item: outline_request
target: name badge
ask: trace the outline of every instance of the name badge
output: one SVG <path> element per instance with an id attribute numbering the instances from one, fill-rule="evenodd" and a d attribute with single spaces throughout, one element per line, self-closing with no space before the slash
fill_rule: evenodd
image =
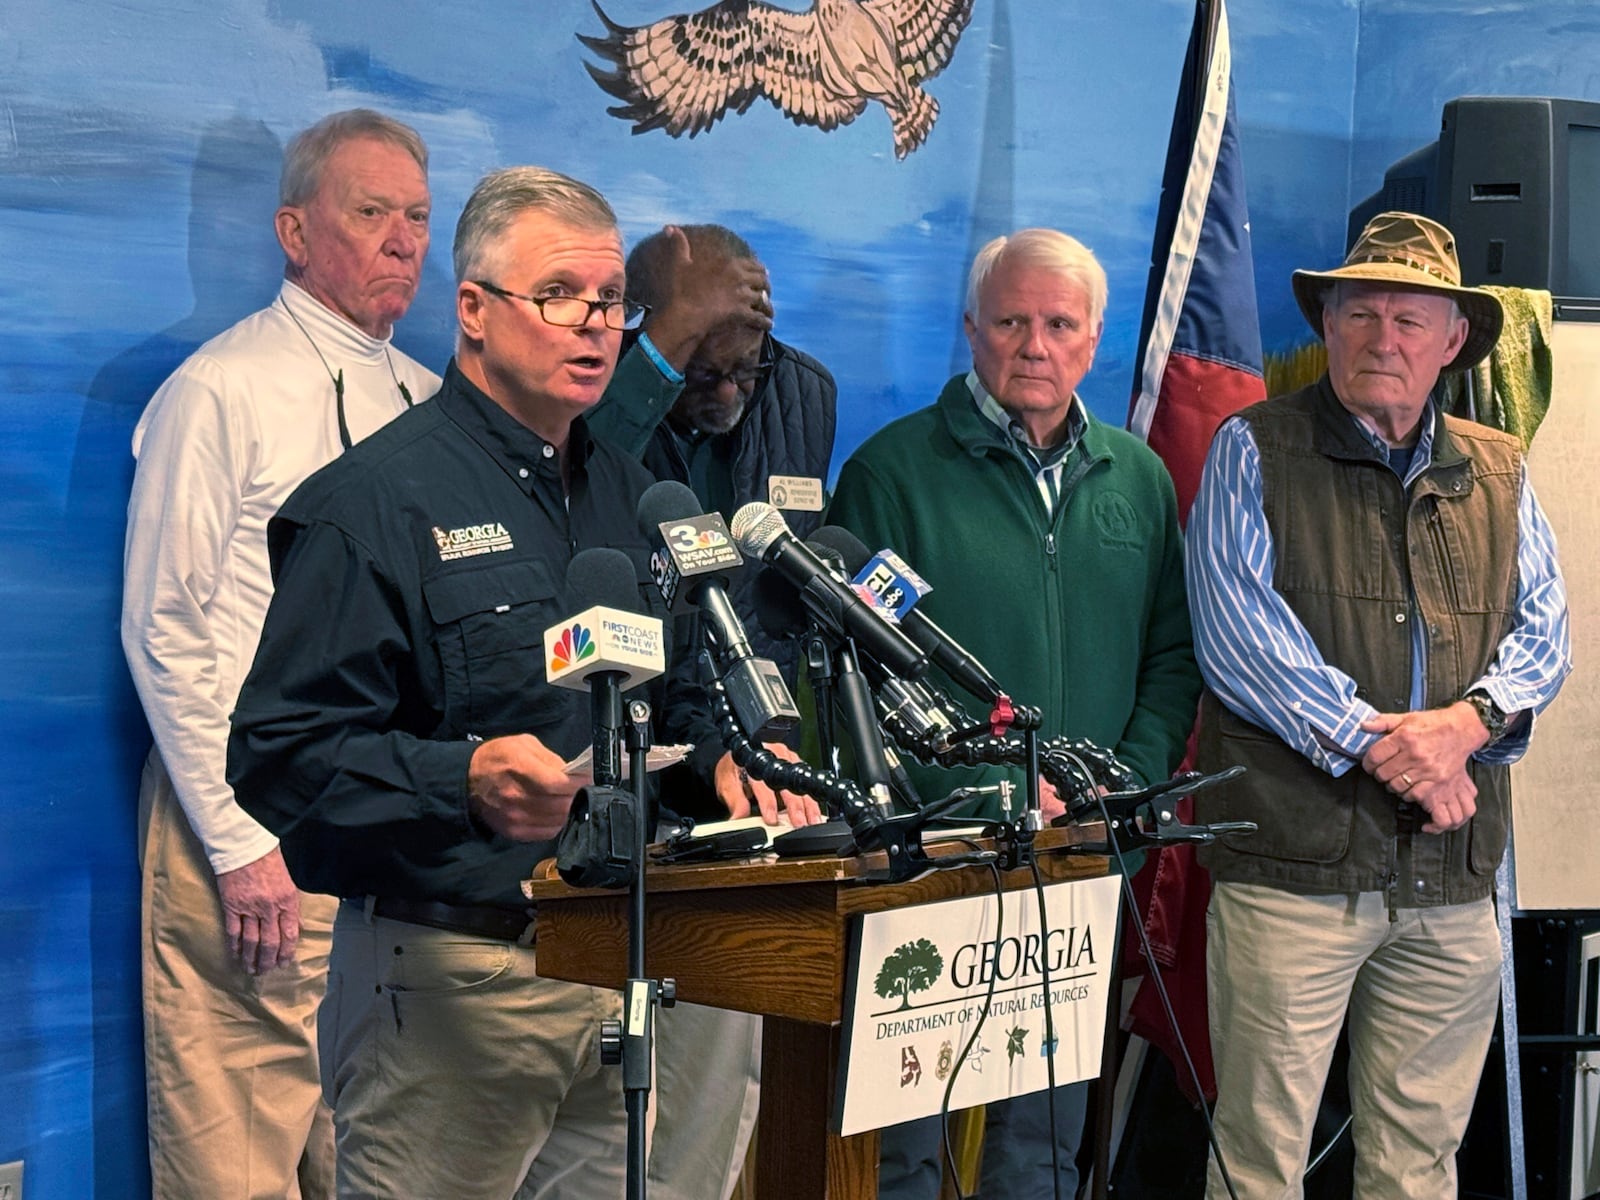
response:
<path id="1" fill-rule="evenodd" d="M 824 507 L 824 490 L 822 480 L 814 477 L 806 477 L 774 475 L 769 477 L 769 489 L 768 502 L 776 508 L 794 511 L 821 512 Z"/>

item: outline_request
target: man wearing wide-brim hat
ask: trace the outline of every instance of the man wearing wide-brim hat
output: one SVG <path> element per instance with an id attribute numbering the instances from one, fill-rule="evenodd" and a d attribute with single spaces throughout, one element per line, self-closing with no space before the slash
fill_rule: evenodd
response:
<path id="1" fill-rule="evenodd" d="M 1463 285 L 1451 232 L 1422 216 L 1393 212 L 1374 217 L 1338 269 L 1294 273 L 1295 298 L 1328 350 L 1328 372 L 1314 385 L 1251 407 L 1222 424 L 1211 447 L 1187 532 L 1188 583 L 1197 653 L 1208 688 L 1201 705 L 1199 767 L 1247 766 L 1244 777 L 1196 797 L 1199 819 L 1255 821 L 1255 835 L 1230 837 L 1200 851 L 1215 883 L 1208 921 L 1209 1000 L 1218 1085 L 1217 1139 L 1239 1197 L 1298 1195 L 1330 1058 L 1348 1009 L 1357 1196 L 1454 1197 L 1455 1163 L 1497 1012 L 1500 948 L 1490 898 L 1509 823 L 1508 765 L 1525 751 L 1535 715 L 1554 697 L 1571 666 L 1565 598 L 1551 531 L 1527 481 L 1519 444 L 1510 436 L 1443 414 L 1430 396 L 1441 372 L 1468 369 L 1493 349 L 1503 317 L 1494 296 Z M 1208 1195 L 1227 1194 L 1213 1157 Z"/>

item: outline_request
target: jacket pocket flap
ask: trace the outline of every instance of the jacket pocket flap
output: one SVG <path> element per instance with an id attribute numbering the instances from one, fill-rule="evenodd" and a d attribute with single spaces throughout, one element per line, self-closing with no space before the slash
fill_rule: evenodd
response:
<path id="1" fill-rule="evenodd" d="M 473 614 L 505 609 L 525 603 L 551 600 L 558 594 L 554 578 L 544 562 L 524 561 L 446 574 L 423 582 L 423 591 L 431 616 L 436 624 L 443 625 L 453 623 Z"/>

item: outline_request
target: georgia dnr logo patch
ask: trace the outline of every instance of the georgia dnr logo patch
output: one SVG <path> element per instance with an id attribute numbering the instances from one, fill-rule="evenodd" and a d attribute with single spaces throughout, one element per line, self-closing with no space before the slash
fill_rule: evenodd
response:
<path id="1" fill-rule="evenodd" d="M 1092 508 L 1093 519 L 1096 525 L 1101 546 L 1137 549 L 1146 541 L 1145 524 L 1130 501 L 1120 493 L 1112 491 L 1103 493 L 1095 498 Z"/>
<path id="2" fill-rule="evenodd" d="M 489 553 L 511 550 L 514 543 L 502 523 L 495 522 L 463 527 L 447 531 L 437 526 L 432 527 L 432 534 L 439 550 L 442 562 Z"/>

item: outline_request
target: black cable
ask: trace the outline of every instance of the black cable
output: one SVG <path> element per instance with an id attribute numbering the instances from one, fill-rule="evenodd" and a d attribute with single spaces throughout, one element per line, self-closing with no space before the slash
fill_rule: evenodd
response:
<path id="1" fill-rule="evenodd" d="M 1040 964 L 1044 1011 L 1044 1038 L 1050 1052 L 1045 1055 L 1047 1078 L 1047 1108 L 1052 1170 L 1052 1192 L 1055 1200 L 1060 1200 L 1060 1149 L 1056 1131 L 1056 1102 L 1055 1045 L 1053 1013 L 1050 991 L 1048 941 L 1050 927 L 1045 895 L 1036 855 L 1030 855 L 1028 861 L 1039 913 L 1041 943 Z"/>
<path id="2" fill-rule="evenodd" d="M 957 1195 L 957 1200 L 970 1200 L 970 1196 L 962 1190 L 949 1129 L 949 1106 L 955 1085 L 972 1047 L 975 1043 L 987 1018 L 995 993 L 998 973 L 991 970 L 988 987 L 978 1017 L 965 1041 L 948 1078 L 942 1100 L 939 1114 L 945 1163 Z M 996 899 L 996 929 L 994 943 L 995 960 L 999 960 L 1003 933 L 1004 901 L 1003 881 L 997 864 L 991 860 L 988 864 L 993 879 Z M 976 850 L 981 849 L 971 838 L 956 839 Z"/>
<path id="3" fill-rule="evenodd" d="M 713 672 L 705 683 L 712 716 L 718 726 L 724 746 L 728 749 L 735 764 L 747 771 L 749 775 L 778 789 L 811 797 L 843 814 L 847 821 L 853 821 L 872 810 L 871 803 L 857 784 L 814 768 L 804 762 L 783 759 L 748 738 L 739 726 L 724 688 Z"/>
<path id="4" fill-rule="evenodd" d="M 1206 1100 L 1198 1072 L 1184 1039 L 1140 915 L 1122 850 L 1112 832 L 1112 822 L 1102 798 L 1097 795 L 1096 800 L 1106 827 L 1109 848 L 1121 874 L 1121 885 L 1150 975 L 1165 1015 L 1178 1047 L 1198 1101 L 1205 1125 L 1209 1146 L 1231 1200 L 1238 1200 L 1238 1194 L 1217 1141 L 1211 1108 Z"/>

